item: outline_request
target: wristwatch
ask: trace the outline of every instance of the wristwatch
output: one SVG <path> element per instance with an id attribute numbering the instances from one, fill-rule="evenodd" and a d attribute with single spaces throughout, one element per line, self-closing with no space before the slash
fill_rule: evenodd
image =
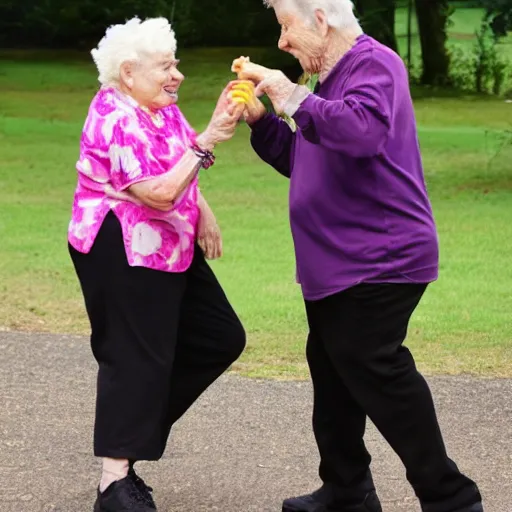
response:
<path id="1" fill-rule="evenodd" d="M 203 169 L 207 169 L 211 167 L 215 162 L 215 157 L 213 153 L 209 151 L 202 150 L 197 144 L 191 145 L 191 149 L 201 160 L 201 166 Z"/>

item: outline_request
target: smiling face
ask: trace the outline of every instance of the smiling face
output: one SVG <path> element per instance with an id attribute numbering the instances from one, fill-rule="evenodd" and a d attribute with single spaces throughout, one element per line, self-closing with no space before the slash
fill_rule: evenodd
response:
<path id="1" fill-rule="evenodd" d="M 138 62 L 126 62 L 121 67 L 121 86 L 122 90 L 134 98 L 139 104 L 152 110 L 157 110 L 168 106 L 177 102 L 178 98 L 178 90 L 184 78 L 183 74 L 177 68 L 179 61 L 175 59 L 174 54 L 160 53 L 145 56 Z"/>
<path id="2" fill-rule="evenodd" d="M 327 44 L 327 40 L 328 26 L 323 12 L 317 11 L 311 20 L 305 20 L 300 14 L 285 8 L 286 4 L 285 2 L 282 8 L 280 3 L 275 8 L 275 13 L 278 21 L 281 26 L 281 35 L 278 44 L 279 49 L 293 55 L 299 62 L 304 71 L 311 73 L 317 73 L 321 70 Z"/>

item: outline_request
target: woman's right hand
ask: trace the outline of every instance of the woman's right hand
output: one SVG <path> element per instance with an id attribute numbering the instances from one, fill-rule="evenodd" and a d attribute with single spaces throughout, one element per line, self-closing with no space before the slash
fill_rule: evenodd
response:
<path id="1" fill-rule="evenodd" d="M 222 93 L 218 101 L 208 126 L 204 132 L 197 137 L 197 142 L 201 149 L 212 151 L 217 144 L 231 139 L 235 132 L 236 127 L 244 111 L 244 105 L 232 102 L 229 97 L 230 88 L 229 83 Z"/>
<path id="2" fill-rule="evenodd" d="M 255 86 L 251 81 L 243 80 L 235 80 L 229 83 L 230 92 L 229 96 L 233 102 L 241 101 L 245 104 L 244 117 L 245 121 L 250 125 L 256 122 L 264 116 L 268 112 L 265 106 L 256 95 Z"/>

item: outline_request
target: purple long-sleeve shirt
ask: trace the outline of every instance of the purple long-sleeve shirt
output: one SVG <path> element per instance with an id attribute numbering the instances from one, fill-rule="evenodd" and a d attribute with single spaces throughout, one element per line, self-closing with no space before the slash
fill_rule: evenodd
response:
<path id="1" fill-rule="evenodd" d="M 322 83 L 317 94 L 308 94 L 293 115 L 297 128 L 294 133 L 285 122 L 270 113 L 252 126 L 251 142 L 255 150 L 262 159 L 290 179 L 289 205 L 291 226 L 297 262 L 297 277 L 306 300 L 317 300 L 361 283 L 426 283 L 436 280 L 438 273 L 438 242 L 435 224 L 425 185 L 413 107 L 405 66 L 398 55 L 368 36 L 359 37 L 354 47 L 345 54 Z"/>

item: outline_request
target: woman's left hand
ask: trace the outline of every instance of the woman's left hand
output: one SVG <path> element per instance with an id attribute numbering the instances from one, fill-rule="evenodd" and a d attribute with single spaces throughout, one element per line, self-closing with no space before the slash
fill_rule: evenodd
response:
<path id="1" fill-rule="evenodd" d="M 213 212 L 202 196 L 200 196 L 199 203 L 200 212 L 197 237 L 198 241 L 198 244 L 203 251 L 207 259 L 216 259 L 222 257 L 222 239 L 221 232 Z"/>
<path id="2" fill-rule="evenodd" d="M 244 64 L 239 74 L 239 78 L 243 80 L 251 80 L 256 86 L 255 95 L 258 97 L 266 93 L 273 105 L 276 113 L 281 114 L 284 110 L 286 104 L 298 86 L 288 79 L 284 73 L 278 70 L 266 68 L 254 63 L 249 62 Z"/>

